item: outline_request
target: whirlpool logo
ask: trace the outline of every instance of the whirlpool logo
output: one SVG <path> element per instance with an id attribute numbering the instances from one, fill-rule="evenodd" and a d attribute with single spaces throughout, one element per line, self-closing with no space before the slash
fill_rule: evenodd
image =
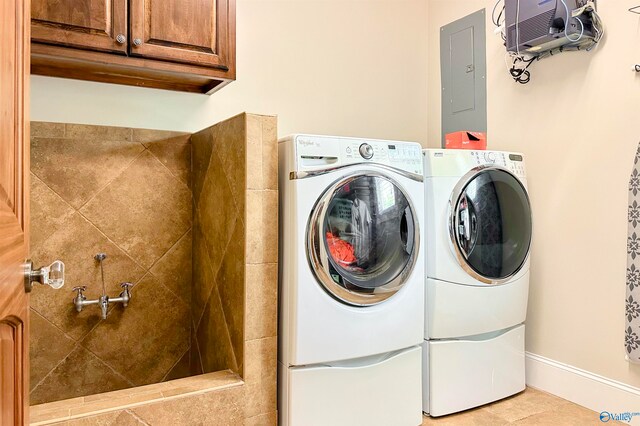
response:
<path id="1" fill-rule="evenodd" d="M 607 411 L 602 411 L 599 415 L 601 422 L 606 423 L 610 421 L 617 421 L 630 422 L 634 416 L 640 416 L 640 412 L 629 412 L 615 413 L 611 413 Z"/>

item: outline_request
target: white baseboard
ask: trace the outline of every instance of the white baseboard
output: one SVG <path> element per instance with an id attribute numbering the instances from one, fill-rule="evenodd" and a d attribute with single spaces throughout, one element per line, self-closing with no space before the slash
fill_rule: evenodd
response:
<path id="1" fill-rule="evenodd" d="M 612 413 L 640 413 L 640 389 L 542 356 L 527 352 L 525 356 L 526 368 L 526 384 L 530 386 L 550 393 L 590 409 L 599 413 L 605 411 Z M 631 425 L 640 425 L 640 415 L 632 416 Z"/>

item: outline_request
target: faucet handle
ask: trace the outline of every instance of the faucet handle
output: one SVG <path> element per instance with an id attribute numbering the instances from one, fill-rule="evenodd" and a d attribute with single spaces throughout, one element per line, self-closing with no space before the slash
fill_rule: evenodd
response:
<path id="1" fill-rule="evenodd" d="M 133 283 L 129 282 L 122 282 L 120 285 L 123 289 L 127 290 L 131 289 L 134 285 Z"/>
<path id="2" fill-rule="evenodd" d="M 76 286 L 72 288 L 72 291 L 76 291 L 77 292 L 79 296 L 83 295 L 83 292 L 87 290 L 87 287 L 85 286 Z"/>

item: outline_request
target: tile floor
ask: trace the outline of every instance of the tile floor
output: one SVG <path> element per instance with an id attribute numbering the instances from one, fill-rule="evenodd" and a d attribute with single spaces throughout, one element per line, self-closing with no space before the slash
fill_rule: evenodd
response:
<path id="1" fill-rule="evenodd" d="M 501 401 L 464 412 L 438 418 L 425 417 L 422 426 L 433 425 L 441 426 L 454 425 L 458 426 L 471 425 L 483 426 L 516 425 L 557 425 L 568 426 L 601 425 L 598 413 L 550 394 L 528 387 L 524 392 Z M 609 422 L 608 424 L 623 424 L 618 422 Z"/>

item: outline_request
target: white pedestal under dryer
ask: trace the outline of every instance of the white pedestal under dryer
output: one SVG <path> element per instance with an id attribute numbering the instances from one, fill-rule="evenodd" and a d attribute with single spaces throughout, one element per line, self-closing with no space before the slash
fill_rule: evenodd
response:
<path id="1" fill-rule="evenodd" d="M 422 421 L 421 378 L 424 316 L 424 211 L 423 165 L 421 147 L 415 143 L 305 135 L 295 135 L 279 141 L 280 186 L 279 361 L 278 402 L 280 424 L 298 426 L 331 425 L 419 425 Z"/>
<path id="2" fill-rule="evenodd" d="M 426 250 L 427 268 L 425 330 L 423 349 L 423 411 L 433 416 L 440 416 L 464 410 L 504 398 L 525 389 L 524 339 L 529 280 L 529 256 L 532 234 L 532 222 L 523 155 L 509 152 L 429 149 L 424 151 L 425 170 Z"/>

